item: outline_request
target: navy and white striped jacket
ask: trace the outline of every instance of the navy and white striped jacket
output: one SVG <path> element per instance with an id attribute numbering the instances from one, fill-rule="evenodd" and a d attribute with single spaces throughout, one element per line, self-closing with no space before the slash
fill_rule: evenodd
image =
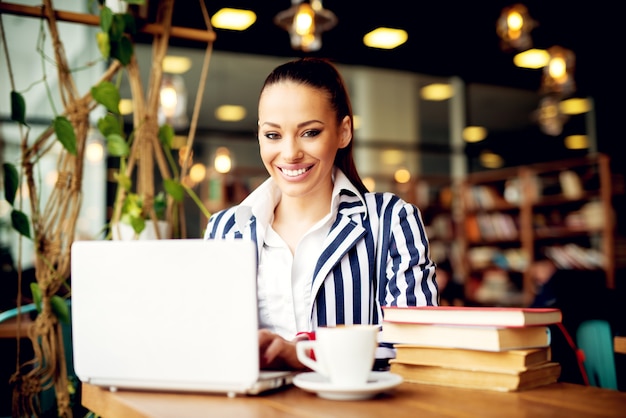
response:
<path id="1" fill-rule="evenodd" d="M 363 323 L 368 324 L 380 324 L 382 320 L 382 306 L 413 306 L 438 305 L 438 291 L 435 276 L 435 264 L 430 258 L 429 244 L 418 208 L 402 200 L 392 193 L 368 193 L 361 197 L 349 190 L 341 189 L 338 216 L 324 241 L 322 253 L 317 262 L 312 282 L 312 301 L 311 322 L 313 329 L 320 326 Z M 259 256 L 264 242 L 265 228 L 257 228 L 256 218 L 246 203 L 250 198 L 258 200 L 260 194 L 269 193 L 264 183 L 239 205 L 220 211 L 211 216 L 205 234 L 205 239 L 251 239 L 256 242 Z"/>

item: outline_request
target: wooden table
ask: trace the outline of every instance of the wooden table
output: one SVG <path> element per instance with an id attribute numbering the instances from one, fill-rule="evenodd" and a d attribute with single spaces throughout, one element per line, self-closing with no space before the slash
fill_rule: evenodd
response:
<path id="1" fill-rule="evenodd" d="M 615 353 L 626 354 L 626 336 L 615 336 L 614 339 L 614 349 Z"/>
<path id="2" fill-rule="evenodd" d="M 388 392 L 366 401 L 335 401 L 322 399 L 311 393 L 292 387 L 261 396 L 228 398 L 224 395 L 164 393 L 129 391 L 112 392 L 86 383 L 82 387 L 82 405 L 103 418 L 116 417 L 132 418 L 161 417 L 233 417 L 242 418 L 265 417 L 338 417 L 342 418 L 423 417 L 534 417 L 624 417 L 626 409 L 626 393 L 617 391 L 564 383 L 558 383 L 527 391 L 506 393 L 432 386 L 408 383 L 404 383 Z"/>

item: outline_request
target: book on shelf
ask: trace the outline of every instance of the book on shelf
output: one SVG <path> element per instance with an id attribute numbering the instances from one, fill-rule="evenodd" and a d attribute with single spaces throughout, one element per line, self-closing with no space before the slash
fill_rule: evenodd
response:
<path id="1" fill-rule="evenodd" d="M 406 364 L 424 365 L 485 371 L 520 371 L 551 361 L 551 347 L 546 347 L 518 350 L 509 350 L 496 352 L 480 350 L 447 348 L 439 347 L 429 347 L 406 344 L 395 344 L 395 361 Z"/>
<path id="2" fill-rule="evenodd" d="M 396 344 L 410 344 L 435 347 L 461 348 L 470 349 L 492 351 L 546 347 L 550 345 L 550 329 L 546 326 L 512 327 L 440 325 L 393 322 L 383 321 L 381 335 L 381 341 Z"/>
<path id="3" fill-rule="evenodd" d="M 561 364 L 554 362 L 548 362 L 520 371 L 478 371 L 434 366 L 407 364 L 390 359 L 390 371 L 399 375 L 407 382 L 463 388 L 489 390 L 507 392 L 525 390 L 557 382 L 561 372 Z"/>
<path id="4" fill-rule="evenodd" d="M 430 324 L 465 325 L 477 325 L 511 327 L 519 327 L 535 325 L 548 325 L 561 322 L 562 314 L 560 310 L 555 308 L 532 308 L 510 307 L 476 307 L 454 306 L 439 306 L 407 307 L 385 306 L 383 310 L 384 320 L 388 322 L 400 322 Z"/>

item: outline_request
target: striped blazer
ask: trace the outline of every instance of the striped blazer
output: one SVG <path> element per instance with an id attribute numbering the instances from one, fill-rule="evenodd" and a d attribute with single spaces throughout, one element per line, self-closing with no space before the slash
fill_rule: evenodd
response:
<path id="1" fill-rule="evenodd" d="M 311 322 L 313 329 L 320 326 L 363 323 L 370 324 L 380 324 L 382 320 L 382 306 L 411 306 L 438 305 L 438 293 L 434 263 L 430 258 L 429 245 L 419 209 L 391 193 L 370 193 L 360 196 L 349 190 L 341 189 L 338 214 L 324 242 L 322 251 L 313 273 Z M 211 215 L 205 234 L 205 239 L 250 239 L 256 242 L 259 256 L 264 240 L 265 231 L 257 226 L 256 218 L 244 199 L 243 203 Z M 258 189 L 251 195 L 258 194 Z"/>

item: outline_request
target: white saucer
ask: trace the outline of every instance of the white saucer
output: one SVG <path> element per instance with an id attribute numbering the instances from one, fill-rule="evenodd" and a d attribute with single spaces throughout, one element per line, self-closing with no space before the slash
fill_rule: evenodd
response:
<path id="1" fill-rule="evenodd" d="M 322 398 L 334 400 L 358 400 L 369 399 L 377 394 L 392 388 L 402 383 L 403 379 L 400 375 L 388 372 L 371 372 L 367 384 L 357 387 L 338 387 L 330 383 L 327 378 L 315 372 L 307 372 L 296 375 L 293 380 L 294 385 L 304 390 L 315 393 Z"/>

